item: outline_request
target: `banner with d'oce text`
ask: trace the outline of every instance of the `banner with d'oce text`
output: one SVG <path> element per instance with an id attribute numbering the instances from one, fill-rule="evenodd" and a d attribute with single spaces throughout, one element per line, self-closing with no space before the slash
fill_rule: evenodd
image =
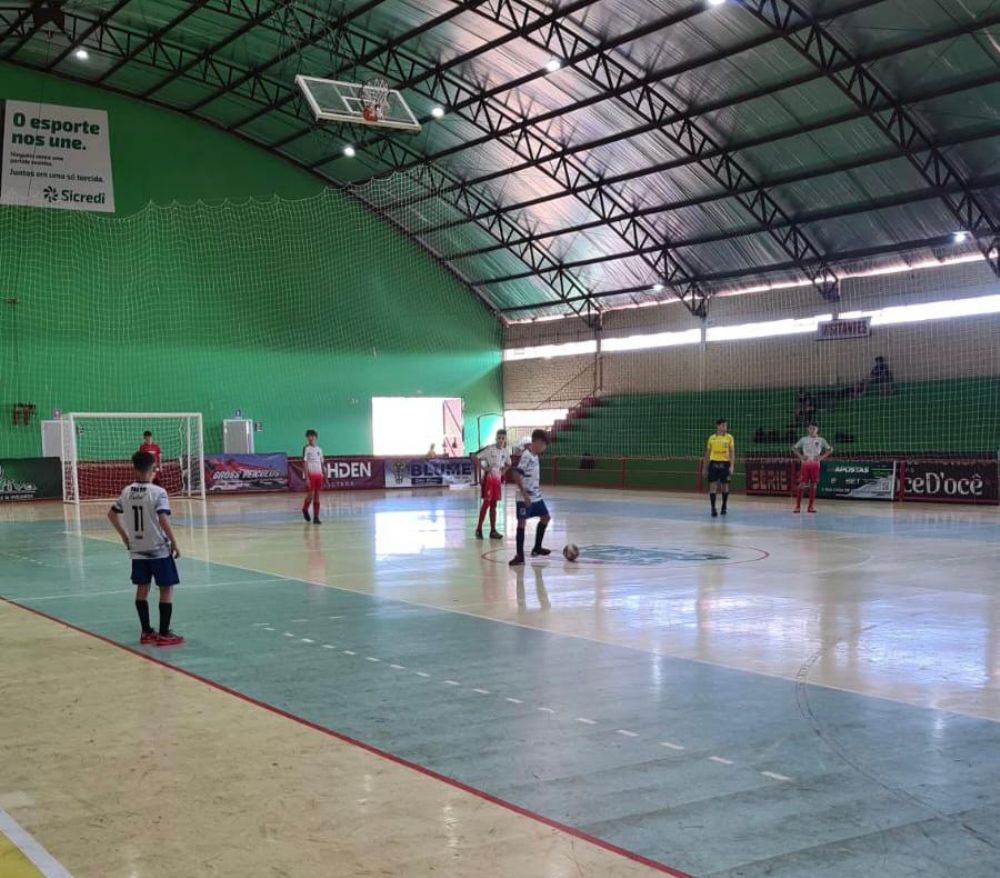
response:
<path id="1" fill-rule="evenodd" d="M 0 168 L 0 204 L 70 210 L 114 213 L 115 208 L 107 113 L 101 110 L 8 100 L 4 102 L 2 157 Z"/>

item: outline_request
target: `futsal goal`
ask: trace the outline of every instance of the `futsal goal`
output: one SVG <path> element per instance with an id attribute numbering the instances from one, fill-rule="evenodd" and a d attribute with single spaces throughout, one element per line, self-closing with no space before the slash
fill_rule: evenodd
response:
<path id="1" fill-rule="evenodd" d="M 172 497 L 205 498 L 203 425 L 201 413 L 103 413 L 66 413 L 61 419 L 63 502 L 78 504 L 82 501 L 111 499 L 117 497 L 125 486 L 135 479 L 131 456 L 148 440 L 159 448 L 157 480 Z"/>

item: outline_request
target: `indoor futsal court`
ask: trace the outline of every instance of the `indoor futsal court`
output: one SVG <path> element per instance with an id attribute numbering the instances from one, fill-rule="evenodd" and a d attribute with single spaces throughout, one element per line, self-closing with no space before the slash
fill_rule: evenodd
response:
<path id="1" fill-rule="evenodd" d="M 1000 387 L 1000 2 L 981 0 L 24 0 L 0 6 L 0 878 L 997 878 L 1000 874 Z"/>

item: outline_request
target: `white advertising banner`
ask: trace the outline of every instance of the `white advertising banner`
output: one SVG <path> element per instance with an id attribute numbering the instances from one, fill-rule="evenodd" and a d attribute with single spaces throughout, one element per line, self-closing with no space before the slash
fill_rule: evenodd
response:
<path id="1" fill-rule="evenodd" d="M 2 170 L 0 174 L 0 204 L 84 211 L 115 212 L 107 112 L 99 110 L 9 100 L 5 102 L 3 118 Z"/>

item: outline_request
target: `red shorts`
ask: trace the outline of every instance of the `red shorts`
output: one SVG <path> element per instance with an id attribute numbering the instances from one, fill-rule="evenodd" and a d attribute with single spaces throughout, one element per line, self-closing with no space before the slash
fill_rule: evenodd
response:
<path id="1" fill-rule="evenodd" d="M 818 482 L 820 478 L 820 461 L 816 460 L 812 461 L 803 461 L 801 465 L 800 476 L 800 481 L 804 483 L 809 483 Z"/>
<path id="2" fill-rule="evenodd" d="M 323 473 L 319 473 L 307 472 L 308 488 L 309 491 L 321 491 L 324 487 L 325 479 Z"/>
<path id="3" fill-rule="evenodd" d="M 491 504 L 499 502 L 502 498 L 502 482 L 500 476 L 493 474 L 488 474 L 483 477 L 481 489 L 481 494 L 482 500 Z"/>

